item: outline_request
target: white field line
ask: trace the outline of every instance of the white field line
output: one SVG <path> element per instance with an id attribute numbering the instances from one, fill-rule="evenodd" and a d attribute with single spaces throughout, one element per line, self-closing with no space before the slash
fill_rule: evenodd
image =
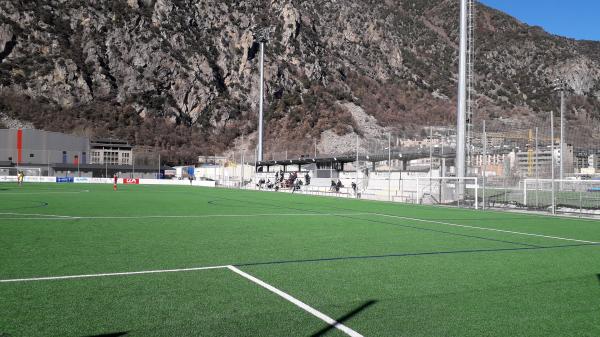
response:
<path id="1" fill-rule="evenodd" d="M 158 215 L 136 216 L 76 216 L 58 215 L 36 214 L 6 213 L 0 213 L 0 219 L 1 220 L 73 220 L 88 219 L 92 220 L 99 219 L 138 219 L 185 218 L 235 218 L 258 217 L 273 217 L 277 216 L 290 217 L 299 217 L 303 216 L 307 217 L 324 216 L 342 216 L 371 215 L 374 213 L 271 213 L 249 214 L 215 214 L 193 215 Z M 28 218 L 20 217 L 3 218 L 1 215 L 15 215 L 32 216 Z"/>
<path id="2" fill-rule="evenodd" d="M 153 270 L 144 271 L 128 272 L 105 273 L 95 274 L 72 275 L 62 276 L 39 277 L 31 278 L 9 279 L 0 280 L 0 283 L 29 282 L 36 281 L 47 281 L 56 280 L 75 279 L 92 278 L 105 277 L 118 276 L 139 275 L 150 274 L 171 273 L 184 272 L 217 269 L 223 269 L 229 266 L 208 266 L 206 267 L 187 268 L 177 269 Z"/>
<path id="3" fill-rule="evenodd" d="M 370 214 L 385 217 L 401 219 L 414 221 L 446 225 L 449 226 L 466 228 L 498 232 L 520 235 L 538 237 L 545 238 L 568 241 L 590 244 L 600 244 L 600 242 L 589 241 L 576 239 L 553 236 L 531 233 L 512 231 L 492 228 L 475 226 L 465 225 L 458 224 L 440 221 L 434 220 L 430 220 L 415 218 L 401 216 L 391 215 L 379 213 L 372 213 Z"/>
<path id="4" fill-rule="evenodd" d="M 335 328 L 343 332 L 349 336 L 356 337 L 362 337 L 364 336 L 341 323 L 340 323 L 330 317 L 315 309 L 301 301 L 286 293 L 255 277 L 231 265 L 226 267 L 234 272 L 251 281 L 276 294 L 297 306 Z"/>
<path id="5" fill-rule="evenodd" d="M 6 215 L 15 216 L 22 216 L 37 217 L 33 219 L 75 219 L 76 217 L 64 215 L 43 214 L 37 213 L 24 213 L 4 212 L 0 212 L 0 216 Z M 0 217 L 0 219 L 8 219 L 6 218 Z M 22 218 L 12 218 L 15 219 L 24 219 Z"/>
<path id="6" fill-rule="evenodd" d="M 46 192 L 0 192 L 0 196 L 5 195 L 26 195 L 55 194 L 77 194 L 89 192 L 89 190 L 83 190 L 81 191 L 66 191 Z"/>

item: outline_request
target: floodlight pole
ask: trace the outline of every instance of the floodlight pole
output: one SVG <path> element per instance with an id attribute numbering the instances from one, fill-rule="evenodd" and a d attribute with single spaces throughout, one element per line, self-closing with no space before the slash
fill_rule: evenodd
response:
<path id="1" fill-rule="evenodd" d="M 240 187 L 243 188 L 244 182 L 244 174 L 245 168 L 244 157 L 245 153 L 244 140 L 244 134 L 242 134 L 242 145 L 241 164 L 241 182 Z"/>
<path id="2" fill-rule="evenodd" d="M 538 141 L 538 127 L 536 127 L 535 130 L 535 159 L 536 165 L 535 169 L 536 179 L 536 207 L 539 207 L 539 198 L 538 194 L 539 186 L 539 162 Z"/>
<path id="3" fill-rule="evenodd" d="M 484 119 L 483 121 L 483 136 L 482 134 L 483 142 L 483 168 L 482 183 L 483 187 L 482 194 L 482 209 L 485 211 L 486 204 L 485 203 L 486 180 L 487 162 L 487 140 L 486 127 L 486 123 Z"/>
<path id="4" fill-rule="evenodd" d="M 560 190 L 562 190 L 562 182 L 564 178 L 564 170 L 565 148 L 565 141 L 564 137 L 565 133 L 564 126 L 565 101 L 564 86 L 561 86 L 560 96 L 561 100 L 560 113 L 560 166 Z"/>
<path id="5" fill-rule="evenodd" d="M 465 159 L 466 135 L 466 94 L 467 50 L 467 0 L 460 0 L 460 38 L 459 61 L 459 78 L 458 89 L 457 120 L 456 146 L 455 173 L 456 177 L 459 178 L 457 186 L 458 198 L 462 198 L 464 194 L 464 186 L 460 179 L 466 175 Z"/>
<path id="6" fill-rule="evenodd" d="M 392 134 L 388 133 L 388 200 L 391 201 L 392 201 L 391 194 L 391 135 Z"/>
<path id="7" fill-rule="evenodd" d="M 552 184 L 551 191 L 551 206 L 552 214 L 556 214 L 555 209 L 555 179 L 554 148 L 554 113 L 552 110 L 551 115 L 551 180 Z"/>
<path id="8" fill-rule="evenodd" d="M 430 142 L 429 149 L 430 154 L 429 152 L 430 158 L 430 168 L 429 177 L 432 178 L 433 162 L 433 130 L 431 126 L 430 127 L 430 131 L 429 144 Z"/>
<path id="9" fill-rule="evenodd" d="M 355 181 L 356 188 L 355 195 L 356 193 L 356 198 L 358 198 L 358 184 L 359 166 L 359 136 L 357 133 L 356 140 L 356 169 L 355 167 L 356 172 Z"/>
<path id="10" fill-rule="evenodd" d="M 429 146 L 430 158 L 429 183 L 429 190 L 430 196 L 432 193 L 432 182 L 433 172 L 432 174 L 433 168 L 433 129 L 431 125 L 430 127 Z"/>
<path id="11" fill-rule="evenodd" d="M 260 41 L 260 81 L 259 116 L 258 144 L 258 149 L 257 151 L 258 157 L 257 161 L 262 162 L 263 160 L 263 107 L 264 85 L 264 41 Z"/>

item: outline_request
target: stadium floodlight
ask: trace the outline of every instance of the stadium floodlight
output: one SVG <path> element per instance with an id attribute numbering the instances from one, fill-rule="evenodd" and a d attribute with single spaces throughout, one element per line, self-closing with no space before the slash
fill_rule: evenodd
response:
<path id="1" fill-rule="evenodd" d="M 259 110 L 259 116 L 257 154 L 257 161 L 263 161 L 263 111 L 264 89 L 264 43 L 268 41 L 270 32 L 270 26 L 265 28 L 261 29 L 257 32 L 257 38 L 260 44 L 260 71 Z"/>
<path id="2" fill-rule="evenodd" d="M 466 176 L 466 168 L 465 164 L 466 158 L 465 154 L 466 146 L 466 109 L 467 53 L 467 34 L 468 30 L 467 11 L 468 11 L 467 0 L 460 0 L 460 38 L 459 61 L 459 78 L 458 89 L 457 120 L 456 150 L 455 169 L 456 177 L 462 177 Z M 457 193 L 460 198 L 464 192 L 461 182 L 458 183 Z"/>
<path id="3" fill-rule="evenodd" d="M 565 92 L 567 88 L 566 82 L 562 79 L 556 79 L 554 82 L 554 90 L 560 92 L 560 146 L 560 174 L 559 179 L 562 181 L 564 178 L 564 172 L 565 134 L 565 122 L 564 118 L 565 114 Z M 562 182 L 560 185 L 562 189 Z"/>

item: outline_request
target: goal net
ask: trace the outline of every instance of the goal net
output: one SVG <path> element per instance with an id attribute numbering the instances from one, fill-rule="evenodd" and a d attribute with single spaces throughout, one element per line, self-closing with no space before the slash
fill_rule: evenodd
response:
<path id="1" fill-rule="evenodd" d="M 394 198 L 395 200 L 420 204 L 437 205 L 443 205 L 463 207 L 471 207 L 477 209 L 480 201 L 478 179 L 475 177 L 415 177 L 413 178 L 404 178 L 399 181 L 399 187 Z"/>
<path id="2" fill-rule="evenodd" d="M 557 212 L 572 213 L 570 212 L 600 214 L 600 180 L 571 180 L 531 179 L 526 179 L 523 183 L 523 203 L 528 209 L 551 210 L 553 206 Z M 554 184 L 554 194 L 553 191 L 553 182 Z"/>
<path id="3" fill-rule="evenodd" d="M 33 182 L 41 182 L 41 168 L 16 167 L 0 167 L 0 182 L 16 182 L 19 172 L 23 172 L 26 181 Z"/>

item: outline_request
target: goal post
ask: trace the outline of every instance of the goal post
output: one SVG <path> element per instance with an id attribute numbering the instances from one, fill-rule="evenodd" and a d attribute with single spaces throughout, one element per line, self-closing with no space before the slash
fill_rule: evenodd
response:
<path id="1" fill-rule="evenodd" d="M 0 181 L 6 182 L 11 181 L 17 181 L 16 178 L 18 176 L 19 172 L 23 172 L 25 177 L 25 181 L 36 182 L 41 182 L 41 174 L 42 168 L 24 167 L 0 167 Z"/>
<path id="2" fill-rule="evenodd" d="M 478 179 L 477 177 L 415 177 L 407 178 L 403 177 L 402 182 L 401 197 L 405 200 L 413 200 L 411 201 L 418 204 L 439 205 L 479 208 L 480 197 Z"/>
<path id="3" fill-rule="evenodd" d="M 526 179 L 522 181 L 523 195 L 523 203 L 526 208 L 542 210 L 553 209 L 563 213 L 600 213 L 600 180 L 588 180 L 532 179 Z M 554 189 L 554 200 L 552 197 Z"/>

